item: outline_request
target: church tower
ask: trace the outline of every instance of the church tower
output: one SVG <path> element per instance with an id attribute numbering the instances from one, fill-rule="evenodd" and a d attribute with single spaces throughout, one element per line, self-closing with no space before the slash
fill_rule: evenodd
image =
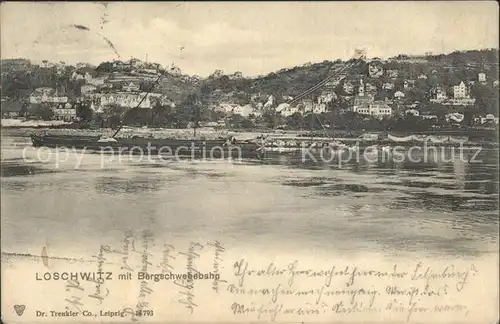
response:
<path id="1" fill-rule="evenodd" d="M 362 78 L 360 81 L 358 93 L 359 96 L 364 96 L 365 94 L 365 88 Z"/>

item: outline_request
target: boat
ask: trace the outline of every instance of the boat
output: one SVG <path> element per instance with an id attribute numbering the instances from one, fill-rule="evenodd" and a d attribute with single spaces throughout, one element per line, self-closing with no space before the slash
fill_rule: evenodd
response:
<path id="1" fill-rule="evenodd" d="M 233 137 L 230 139 L 216 139 L 212 140 L 198 139 L 161 139 L 139 138 L 116 138 L 112 137 L 108 138 L 100 136 L 44 135 L 40 135 L 32 134 L 31 139 L 34 147 L 42 147 L 72 149 L 83 149 L 89 152 L 94 151 L 105 153 L 121 154 L 125 153 L 130 154 L 153 154 L 179 156 L 193 157 L 197 158 L 201 157 L 212 158 L 258 158 L 262 156 L 259 143 L 251 140 L 239 141 Z"/>

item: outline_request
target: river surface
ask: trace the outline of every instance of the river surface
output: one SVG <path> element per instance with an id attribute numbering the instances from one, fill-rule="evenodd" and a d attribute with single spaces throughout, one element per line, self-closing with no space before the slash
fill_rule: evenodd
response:
<path id="1" fill-rule="evenodd" d="M 57 164 L 54 150 L 34 150 L 26 137 L 5 137 L 2 141 L 2 251 L 21 253 L 39 253 L 39 246 L 49 244 L 53 247 L 84 246 L 100 237 L 113 237 L 114 233 L 145 229 L 172 237 L 220 238 L 227 242 L 257 246 L 262 242 L 291 247 L 332 250 L 342 253 L 360 253 L 364 251 L 376 251 L 383 254 L 418 253 L 446 255 L 478 255 L 497 251 L 498 237 L 498 187 L 497 152 L 484 150 L 475 158 L 482 163 L 463 162 L 457 155 L 448 161 L 400 162 L 369 163 L 362 161 L 339 166 L 335 163 L 303 163 L 281 157 L 263 161 L 138 161 L 136 157 L 116 159 L 88 153 L 81 157 L 76 152 Z M 465 157 L 476 151 L 468 150 Z"/>
<path id="2" fill-rule="evenodd" d="M 343 163 L 317 161 L 279 155 L 262 160 L 177 160 L 149 157 L 104 155 L 79 151 L 67 153 L 49 149 L 34 149 L 27 137 L 3 137 L 2 142 L 1 213 L 2 279 L 2 309 L 6 309 L 6 322 L 53 322 L 57 317 L 39 317 L 38 311 L 70 310 L 99 312 L 145 308 L 151 317 L 142 319 L 148 322 L 301 322 L 361 322 L 490 323 L 498 317 L 498 152 L 483 150 L 476 155 L 477 150 L 431 152 L 427 157 L 407 155 L 405 159 L 374 159 L 369 155 Z M 377 291 L 376 301 L 362 297 L 324 295 L 321 304 L 317 296 L 280 296 L 277 302 L 266 295 L 242 295 L 231 287 L 242 286 L 245 290 L 286 287 L 307 291 L 350 287 L 349 281 L 335 275 L 331 288 L 325 288 L 325 279 L 299 276 L 299 268 L 317 271 L 345 269 L 345 273 L 359 269 L 370 270 L 368 277 L 358 274 L 352 288 Z M 220 273 L 221 281 L 196 282 L 195 288 L 170 281 L 119 280 L 125 269 L 155 273 L 186 273 L 194 265 L 199 271 Z M 115 278 L 99 284 L 94 281 L 79 281 L 84 291 L 69 287 L 71 281 L 39 279 L 54 272 L 110 271 Z M 241 268 L 262 269 L 263 276 L 239 277 Z M 407 271 L 400 279 L 376 277 L 378 272 Z M 290 313 L 259 313 L 263 309 L 276 309 L 284 306 Z M 21 304 L 26 306 L 26 315 L 20 318 L 13 310 Z M 339 312 L 336 305 L 358 307 L 355 311 Z M 393 290 L 420 291 L 418 298 Z M 283 269 L 285 275 L 274 276 L 274 268 Z M 81 322 L 92 322 L 95 317 L 80 317 Z M 115 322 L 131 321 L 117 316 Z M 102 254 L 108 248 L 119 252 Z M 110 317 L 99 317 L 106 323 Z"/>

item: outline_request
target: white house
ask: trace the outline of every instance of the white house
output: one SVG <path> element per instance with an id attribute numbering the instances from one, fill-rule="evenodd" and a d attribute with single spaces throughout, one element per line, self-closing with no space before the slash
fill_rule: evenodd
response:
<path id="1" fill-rule="evenodd" d="M 462 80 L 459 85 L 454 86 L 453 89 L 454 99 L 469 99 L 468 89 L 464 82 Z"/>
<path id="2" fill-rule="evenodd" d="M 438 86 L 432 90 L 432 95 L 431 102 L 440 102 L 444 101 L 448 99 L 448 97 L 444 88 L 440 86 Z"/>
<path id="3" fill-rule="evenodd" d="M 369 104 L 364 104 L 360 106 L 354 106 L 353 111 L 359 114 L 364 115 L 369 115 L 380 118 L 386 116 L 391 116 L 392 114 L 392 108 L 384 102 L 378 101 L 376 101 Z"/>
<path id="4" fill-rule="evenodd" d="M 387 90 L 393 90 L 394 88 L 394 84 L 392 83 L 385 83 L 382 85 L 382 89 Z"/>
<path id="5" fill-rule="evenodd" d="M 122 88 L 124 91 L 133 92 L 139 91 L 140 87 L 140 86 L 135 84 L 132 82 L 131 81 L 128 85 L 124 85 Z"/>
<path id="6" fill-rule="evenodd" d="M 481 82 L 479 83 L 485 84 L 487 82 L 487 78 L 485 73 L 479 73 L 478 76 L 478 82 Z"/>
<path id="7" fill-rule="evenodd" d="M 276 111 L 277 113 L 281 113 L 285 110 L 287 110 L 290 106 L 290 104 L 286 103 L 282 103 L 280 104 L 276 107 Z"/>
<path id="8" fill-rule="evenodd" d="M 120 92 L 118 93 L 114 93 L 98 94 L 95 98 L 97 102 L 97 105 L 103 106 L 116 105 L 122 107 L 133 108 L 137 107 L 142 108 L 152 108 L 150 100 L 151 96 L 146 96 L 146 93 L 128 93 Z M 143 97 L 145 97 L 142 102 Z"/>
<path id="9" fill-rule="evenodd" d="M 84 95 L 88 94 L 89 93 L 94 92 L 97 88 L 96 86 L 88 84 L 86 84 L 81 86 L 81 94 Z"/>
<path id="10" fill-rule="evenodd" d="M 392 114 L 392 108 L 384 102 L 380 101 L 376 101 L 372 103 L 371 103 L 369 108 L 370 110 L 370 115 L 378 117 L 389 116 L 393 115 Z"/>
<path id="11" fill-rule="evenodd" d="M 406 110 L 405 112 L 407 115 L 411 115 L 416 116 L 418 117 L 420 114 L 418 110 L 414 109 L 408 109 L 410 110 Z"/>
<path id="12" fill-rule="evenodd" d="M 343 89 L 346 94 L 352 94 L 354 91 L 354 86 L 352 82 L 350 81 L 346 81 L 343 85 Z"/>
<path id="13" fill-rule="evenodd" d="M 318 98 L 318 103 L 329 103 L 333 101 L 337 98 L 337 95 L 333 92 L 322 92 Z"/>
<path id="14" fill-rule="evenodd" d="M 97 86 L 99 86 L 104 85 L 105 81 L 108 78 L 104 77 L 98 77 L 94 78 L 90 77 L 92 78 L 86 79 L 86 84 Z"/>
<path id="15" fill-rule="evenodd" d="M 300 111 L 299 107 L 295 106 L 291 107 L 289 107 L 281 111 L 281 115 L 285 117 L 291 116 L 296 113 L 300 113 Z"/>
<path id="16" fill-rule="evenodd" d="M 54 89 L 50 88 L 36 88 L 31 94 L 29 98 L 29 102 L 32 103 L 64 103 L 68 102 L 68 97 L 66 96 L 58 96 L 57 92 Z"/>
<path id="17" fill-rule="evenodd" d="M 72 121 L 76 119 L 76 109 L 74 108 L 72 104 L 68 103 L 64 104 L 60 104 L 56 106 L 57 107 L 53 109 L 54 117 L 57 120 Z"/>
<path id="18" fill-rule="evenodd" d="M 227 114 L 233 112 L 235 105 L 227 103 L 220 103 L 214 110 L 218 112 L 226 113 Z"/>
<path id="19" fill-rule="evenodd" d="M 464 119 L 464 115 L 459 113 L 452 113 L 445 116 L 445 117 L 448 122 L 461 123 Z"/>
<path id="20" fill-rule="evenodd" d="M 270 95 L 267 100 L 263 107 L 266 109 L 272 108 L 274 104 L 275 100 L 274 96 L 272 95 Z"/>
<path id="21" fill-rule="evenodd" d="M 402 91 L 396 91 L 394 94 L 394 98 L 398 99 L 402 99 L 406 96 L 405 95 Z"/>
<path id="22" fill-rule="evenodd" d="M 317 114 L 325 113 L 327 112 L 327 108 L 326 104 L 322 103 L 315 103 L 313 106 L 313 112 Z"/>
<path id="23" fill-rule="evenodd" d="M 235 106 L 233 109 L 233 114 L 238 114 L 244 117 L 247 117 L 255 111 L 251 105 L 246 105 L 244 106 Z"/>

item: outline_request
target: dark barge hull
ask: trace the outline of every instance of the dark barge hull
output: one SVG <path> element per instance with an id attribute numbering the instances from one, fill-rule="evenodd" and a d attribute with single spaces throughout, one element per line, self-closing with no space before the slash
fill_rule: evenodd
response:
<path id="1" fill-rule="evenodd" d="M 262 154 L 258 143 L 248 142 L 238 142 L 227 146 L 227 140 L 179 140 L 175 139 L 117 138 L 111 142 L 99 142 L 100 137 L 82 136 L 71 136 L 31 135 L 32 143 L 34 147 L 44 147 L 65 149 L 69 150 L 76 149 L 112 154 L 153 154 L 191 157 L 216 158 L 260 158 Z"/>

